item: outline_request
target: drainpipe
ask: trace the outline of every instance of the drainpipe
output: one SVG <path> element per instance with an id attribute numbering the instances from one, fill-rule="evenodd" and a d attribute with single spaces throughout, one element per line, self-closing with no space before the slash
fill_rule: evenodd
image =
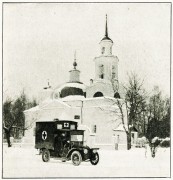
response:
<path id="1" fill-rule="evenodd" d="M 81 124 L 83 124 L 83 101 L 81 101 L 82 105 L 81 106 Z"/>

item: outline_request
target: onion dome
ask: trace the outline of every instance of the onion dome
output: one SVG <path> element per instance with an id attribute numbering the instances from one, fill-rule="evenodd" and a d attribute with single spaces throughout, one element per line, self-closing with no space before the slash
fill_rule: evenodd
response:
<path id="1" fill-rule="evenodd" d="M 80 81 L 80 71 L 76 69 L 77 64 L 76 59 L 76 51 L 75 54 L 73 65 L 74 66 L 72 70 L 69 71 L 70 75 L 69 82 L 66 83 L 62 85 L 55 89 L 54 94 L 54 98 L 63 98 L 69 96 L 81 96 L 85 97 L 86 95 L 86 91 L 85 93 L 86 86 L 81 82 Z"/>
<path id="2" fill-rule="evenodd" d="M 85 92 L 86 87 L 83 83 L 79 82 L 69 82 L 67 83 L 66 83 L 60 86 L 54 90 L 54 98 L 63 98 L 69 96 L 81 96 L 85 97 L 86 96 L 86 92 Z"/>
<path id="3" fill-rule="evenodd" d="M 68 83 L 61 89 L 60 96 L 62 98 L 63 98 L 67 96 L 85 96 L 85 85 L 84 85 L 81 83 Z"/>

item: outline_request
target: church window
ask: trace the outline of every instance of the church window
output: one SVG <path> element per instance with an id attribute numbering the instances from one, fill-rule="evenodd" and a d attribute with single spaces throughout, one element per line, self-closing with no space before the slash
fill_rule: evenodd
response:
<path id="1" fill-rule="evenodd" d="M 99 77 L 100 79 L 104 79 L 104 65 L 100 65 L 99 68 Z"/>
<path id="2" fill-rule="evenodd" d="M 116 77 L 116 71 L 115 66 L 112 66 L 112 79 L 115 79 Z"/>
<path id="3" fill-rule="evenodd" d="M 110 46 L 110 52 L 112 55 L 112 48 Z"/>
<path id="4" fill-rule="evenodd" d="M 93 97 L 102 97 L 103 95 L 103 93 L 101 92 L 96 92 Z"/>
<path id="5" fill-rule="evenodd" d="M 75 115 L 74 118 L 75 119 L 80 119 L 80 116 L 79 115 Z"/>
<path id="6" fill-rule="evenodd" d="M 116 98 L 120 99 L 120 96 L 118 92 L 117 91 L 114 95 L 114 98 Z"/>
<path id="7" fill-rule="evenodd" d="M 105 47 L 102 47 L 102 53 L 103 55 L 105 51 Z"/>
<path id="8" fill-rule="evenodd" d="M 97 127 L 98 126 L 94 125 L 94 133 L 96 133 L 97 129 Z"/>
<path id="9" fill-rule="evenodd" d="M 96 125 L 92 125 L 92 133 L 96 133 L 97 131 L 97 126 Z"/>

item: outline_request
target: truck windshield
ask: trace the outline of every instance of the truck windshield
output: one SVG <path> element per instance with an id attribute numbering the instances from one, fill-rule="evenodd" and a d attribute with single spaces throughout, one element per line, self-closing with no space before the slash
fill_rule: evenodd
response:
<path id="1" fill-rule="evenodd" d="M 71 141 L 82 141 L 83 135 L 71 135 Z"/>

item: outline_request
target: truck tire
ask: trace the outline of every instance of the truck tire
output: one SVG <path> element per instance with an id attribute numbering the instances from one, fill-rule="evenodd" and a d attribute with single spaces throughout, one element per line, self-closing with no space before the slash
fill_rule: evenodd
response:
<path id="1" fill-rule="evenodd" d="M 71 156 L 71 158 L 73 165 L 78 166 L 79 166 L 82 160 L 82 157 L 79 151 L 74 151 Z"/>
<path id="2" fill-rule="evenodd" d="M 47 149 L 43 149 L 42 154 L 42 159 L 44 162 L 48 162 L 50 159 L 50 151 Z"/>
<path id="3" fill-rule="evenodd" d="M 96 153 L 93 153 L 91 157 L 90 161 L 92 165 L 97 165 L 99 161 L 99 155 L 96 151 Z"/>

